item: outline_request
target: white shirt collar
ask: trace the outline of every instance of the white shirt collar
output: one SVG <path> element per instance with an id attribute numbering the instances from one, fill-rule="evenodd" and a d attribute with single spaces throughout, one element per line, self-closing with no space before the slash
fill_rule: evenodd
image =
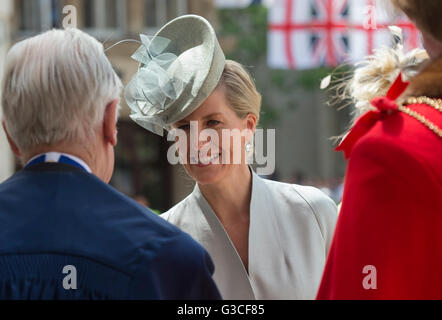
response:
<path id="1" fill-rule="evenodd" d="M 46 157 L 46 162 L 53 162 L 57 163 L 62 155 L 76 162 L 82 166 L 88 173 L 92 173 L 92 171 L 87 163 L 81 159 L 73 155 L 68 154 L 66 153 L 52 152 L 48 152 L 46 153 L 39 154 L 29 160 L 26 165 L 27 165 L 34 160 L 39 157 L 43 155 L 47 156 Z"/>

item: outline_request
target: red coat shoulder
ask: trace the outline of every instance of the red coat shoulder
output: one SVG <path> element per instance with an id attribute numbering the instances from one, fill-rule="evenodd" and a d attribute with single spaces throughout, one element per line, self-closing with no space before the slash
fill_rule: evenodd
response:
<path id="1" fill-rule="evenodd" d="M 393 157 L 399 153 L 403 156 L 406 155 L 415 159 L 419 164 L 439 177 L 442 184 L 442 138 L 425 125 L 416 119 L 402 112 L 397 113 L 385 116 L 373 126 L 373 128 L 356 143 L 354 149 L 359 149 L 367 153 L 367 148 L 373 148 L 376 153 L 385 153 L 385 157 Z M 442 113 L 427 105 L 419 104 L 416 104 L 407 106 L 410 110 L 414 111 L 439 128 L 442 128 Z M 402 160 L 395 164 L 400 167 Z M 391 152 L 395 149 L 395 153 Z M 355 162 L 355 158 L 354 160 L 349 162 Z"/>
<path id="2" fill-rule="evenodd" d="M 442 232 L 442 139 L 417 120 L 403 113 L 397 113 L 381 119 L 355 144 L 349 161 L 342 208 L 318 297 L 323 299 L 442 299 Z M 436 123 L 442 122 L 442 115 L 426 106 L 416 105 L 410 107 L 424 114 Z M 376 272 L 376 282 L 367 287 L 367 269 Z"/>

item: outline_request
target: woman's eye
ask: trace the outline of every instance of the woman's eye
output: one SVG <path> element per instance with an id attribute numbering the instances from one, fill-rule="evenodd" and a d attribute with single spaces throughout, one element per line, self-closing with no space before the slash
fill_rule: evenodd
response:
<path id="1" fill-rule="evenodd" d="M 206 123 L 210 126 L 214 126 L 219 124 L 222 122 L 215 120 L 210 120 Z"/>
<path id="2" fill-rule="evenodd" d="M 190 127 L 190 125 L 189 124 L 185 124 L 185 125 L 178 126 L 178 129 L 184 130 L 188 130 Z"/>

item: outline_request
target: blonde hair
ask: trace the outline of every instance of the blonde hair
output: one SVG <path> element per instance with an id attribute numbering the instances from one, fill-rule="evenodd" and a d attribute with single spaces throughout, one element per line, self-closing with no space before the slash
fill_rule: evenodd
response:
<path id="1" fill-rule="evenodd" d="M 250 75 L 241 64 L 231 60 L 226 60 L 226 64 L 218 86 L 224 88 L 227 101 L 229 105 L 237 115 L 239 118 L 244 119 L 249 114 L 253 114 L 259 119 L 262 98 L 257 90 L 254 82 Z"/>

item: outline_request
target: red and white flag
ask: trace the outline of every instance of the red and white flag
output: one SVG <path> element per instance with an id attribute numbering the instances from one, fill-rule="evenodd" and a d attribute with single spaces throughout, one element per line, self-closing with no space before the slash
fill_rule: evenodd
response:
<path id="1" fill-rule="evenodd" d="M 410 21 L 405 18 L 395 19 L 389 17 L 385 9 L 376 5 L 376 0 L 274 0 L 269 12 L 268 21 L 269 26 L 268 37 L 268 63 L 272 68 L 293 69 L 305 69 L 326 66 L 332 67 L 344 62 L 349 63 L 361 60 L 382 45 L 391 45 L 393 36 L 387 27 L 394 25 L 401 28 L 404 36 L 406 50 L 420 46 L 419 32 Z"/>

